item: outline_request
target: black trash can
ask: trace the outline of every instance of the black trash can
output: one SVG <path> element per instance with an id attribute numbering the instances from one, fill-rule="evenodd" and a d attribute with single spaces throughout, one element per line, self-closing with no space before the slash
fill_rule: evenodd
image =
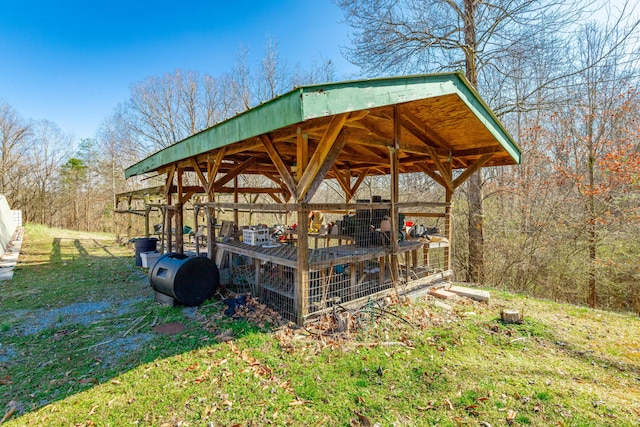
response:
<path id="1" fill-rule="evenodd" d="M 135 266 L 142 266 L 142 262 L 140 254 L 144 252 L 155 252 L 157 249 L 157 243 L 158 239 L 154 237 L 155 238 L 139 238 L 134 241 L 135 249 Z"/>
<path id="2" fill-rule="evenodd" d="M 160 257 L 149 272 L 150 283 L 156 294 L 156 300 L 169 303 L 162 295 L 167 296 L 179 303 L 186 306 L 198 306 L 214 295 L 219 284 L 219 273 L 216 263 L 209 258 L 201 257 L 190 257 L 177 253 L 170 253 Z"/>

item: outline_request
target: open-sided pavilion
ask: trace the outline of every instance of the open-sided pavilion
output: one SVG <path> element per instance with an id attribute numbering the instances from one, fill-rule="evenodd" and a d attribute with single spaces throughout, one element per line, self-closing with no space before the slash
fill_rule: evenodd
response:
<path id="1" fill-rule="evenodd" d="M 215 227 L 208 226 L 208 256 L 221 262 L 221 250 L 230 257 L 229 267 L 249 266 L 255 292 L 298 323 L 304 322 L 305 318 L 336 303 L 354 303 L 398 289 L 410 289 L 451 277 L 451 202 L 455 190 L 482 167 L 520 164 L 520 149 L 495 115 L 460 72 L 351 81 L 300 87 L 218 124 L 147 157 L 126 170 L 126 178 L 149 173 L 165 175 L 164 195 L 165 229 L 183 229 L 183 205 L 197 194 L 206 195 L 209 201 L 196 204 L 196 213 L 205 210 L 208 225 L 214 224 L 218 210 L 281 212 L 290 214 L 297 225 L 294 244 L 250 245 L 240 239 L 216 242 Z M 420 201 L 403 199 L 398 176 L 408 173 L 426 174 L 444 189 L 444 201 Z M 313 211 L 341 216 L 339 231 L 328 234 L 322 248 L 310 241 Z M 389 190 L 384 199 L 352 201 L 365 177 L 374 175 L 388 176 Z M 432 240 L 407 231 L 403 218 L 442 218 L 442 236 Z M 331 203 L 314 198 L 324 180 L 335 180 L 343 192 L 344 202 Z M 233 184 L 239 175 L 262 175 L 268 184 L 259 187 L 241 188 Z M 274 203 L 249 204 L 237 202 L 240 193 L 267 194 Z M 183 248 L 182 233 L 168 234 L 167 247 Z M 236 194 L 233 202 L 216 202 L 215 194 Z M 381 229 L 381 220 L 388 220 L 388 233 Z M 185 185 L 188 174 L 197 185 Z M 434 251 L 439 254 L 433 266 Z"/>

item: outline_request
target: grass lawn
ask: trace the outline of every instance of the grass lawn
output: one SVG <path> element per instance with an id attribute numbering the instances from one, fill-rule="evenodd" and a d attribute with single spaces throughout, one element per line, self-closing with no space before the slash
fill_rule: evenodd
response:
<path id="1" fill-rule="evenodd" d="M 211 300 L 198 308 L 166 307 L 155 304 L 144 270 L 133 266 L 133 250 L 117 245 L 111 236 L 80 233 L 27 225 L 19 266 L 12 281 L 0 282 L 0 417 L 2 426 L 300 426 L 640 426 L 640 318 L 598 311 L 492 291 L 490 304 L 461 299 L 449 303 L 453 310 L 439 308 L 432 299 L 422 298 L 409 305 L 393 305 L 381 310 L 372 304 L 352 314 L 351 322 L 359 328 L 336 334 L 317 334 L 316 328 L 261 327 L 247 320 L 227 318 L 221 301 Z M 526 315 L 524 324 L 506 325 L 498 320 L 501 308 L 518 308 Z M 173 323 L 184 325 L 184 331 L 170 336 L 156 332 L 159 326 Z"/>

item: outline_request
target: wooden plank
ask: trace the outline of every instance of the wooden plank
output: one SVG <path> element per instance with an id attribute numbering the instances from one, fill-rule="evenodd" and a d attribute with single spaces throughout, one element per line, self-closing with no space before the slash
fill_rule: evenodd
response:
<path id="1" fill-rule="evenodd" d="M 458 295 L 455 293 L 451 292 L 444 289 L 430 289 L 429 294 L 437 298 L 442 299 L 450 299 L 455 297 Z"/>
<path id="2" fill-rule="evenodd" d="M 171 165 L 168 170 L 165 182 L 164 191 L 165 196 L 167 199 L 168 203 L 170 203 L 169 198 L 170 200 L 170 190 L 172 186 L 173 182 L 174 175 L 176 170 L 176 166 L 175 165 Z"/>
<path id="3" fill-rule="evenodd" d="M 351 199 L 352 197 L 351 188 L 346 178 L 344 177 L 342 172 L 337 168 L 335 164 L 334 163 L 331 168 L 334 174 L 336 180 L 342 189 L 345 193 L 347 201 Z"/>

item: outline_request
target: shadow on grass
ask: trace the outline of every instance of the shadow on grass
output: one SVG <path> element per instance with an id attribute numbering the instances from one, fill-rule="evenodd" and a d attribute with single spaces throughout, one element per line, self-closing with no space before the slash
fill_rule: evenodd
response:
<path id="1" fill-rule="evenodd" d="M 205 308 L 170 307 L 158 305 L 142 269 L 134 267 L 132 255 L 118 255 L 103 245 L 93 245 L 93 241 L 53 238 L 48 264 L 33 264 L 22 268 L 24 296 L 7 306 L 3 303 L 0 361 L 1 380 L 0 385 L 0 405 L 14 402 L 19 416 L 111 380 L 126 372 L 158 359 L 170 357 L 217 343 L 215 336 L 224 330 L 233 329 L 235 337 L 239 338 L 249 334 L 259 332 L 257 328 L 243 321 L 220 320 L 218 324 L 210 322 L 206 330 L 196 318 L 196 312 L 207 317 L 219 312 L 223 307 L 222 302 L 208 301 Z M 186 328 L 176 335 L 162 335 L 154 331 L 153 327 L 167 323 L 182 323 Z M 27 295 L 27 290 L 39 292 L 36 299 Z M 74 250 L 78 252 L 72 256 L 67 252 Z"/>

